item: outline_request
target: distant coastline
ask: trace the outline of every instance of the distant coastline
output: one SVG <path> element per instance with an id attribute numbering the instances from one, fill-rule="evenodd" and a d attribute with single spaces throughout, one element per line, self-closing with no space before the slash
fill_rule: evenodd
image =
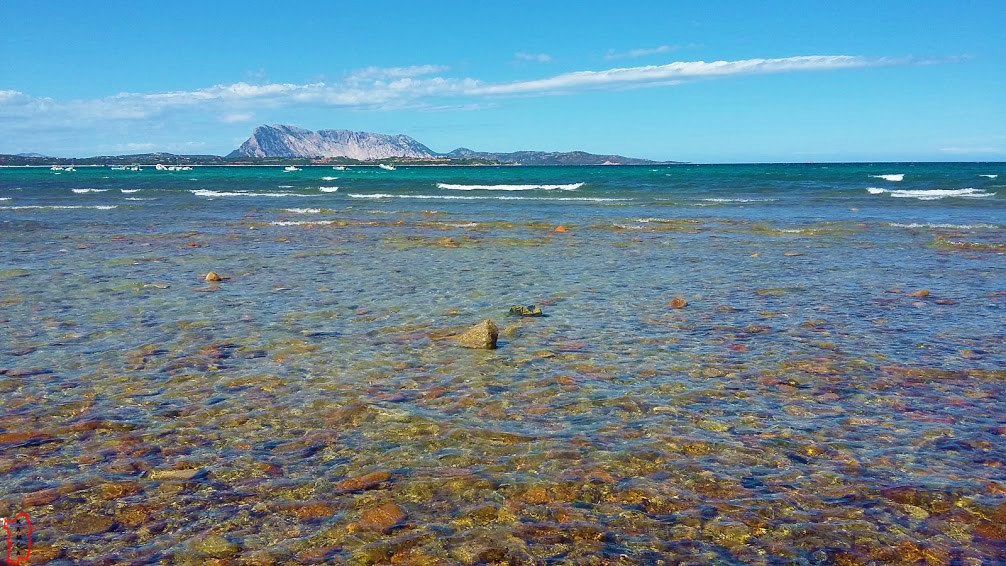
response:
<path id="1" fill-rule="evenodd" d="M 686 165 L 692 163 L 675 161 L 635 163 L 541 163 L 529 164 L 467 159 L 447 159 L 425 160 L 391 158 L 378 160 L 360 161 L 345 159 L 314 160 L 302 158 L 270 158 L 251 161 L 246 159 L 236 160 L 214 156 L 210 159 L 199 159 L 205 156 L 191 156 L 164 154 L 158 159 L 152 158 L 150 154 L 77 158 L 43 157 L 26 157 L 0 154 L 0 168 L 46 168 L 54 166 L 66 166 L 96 168 L 127 165 L 153 168 L 157 165 L 181 165 L 195 167 L 281 167 L 288 166 L 330 168 L 335 166 L 376 168 L 385 165 L 412 167 L 538 167 L 590 166 L 603 167 L 625 167 L 679 165 Z"/>

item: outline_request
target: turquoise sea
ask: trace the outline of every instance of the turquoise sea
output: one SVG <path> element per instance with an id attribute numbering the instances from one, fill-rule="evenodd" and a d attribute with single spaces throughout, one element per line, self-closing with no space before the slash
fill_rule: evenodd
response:
<path id="1" fill-rule="evenodd" d="M 699 165 L 616 167 L 421 167 L 375 168 L 197 167 L 190 171 L 0 168 L 0 517 L 27 512 L 33 525 L 32 564 L 281 564 L 308 563 L 478 564 L 994 564 L 1006 559 L 1006 163 L 887 163 L 883 164 Z M 452 337 L 488 317 L 501 328 L 498 350 L 461 349 Z M 511 317 L 511 305 L 541 306 L 544 317 Z M 205 282 L 209 270 L 225 280 Z"/>

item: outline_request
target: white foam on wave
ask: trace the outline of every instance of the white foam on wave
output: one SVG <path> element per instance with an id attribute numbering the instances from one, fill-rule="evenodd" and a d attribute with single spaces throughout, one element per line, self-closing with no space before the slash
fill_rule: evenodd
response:
<path id="1" fill-rule="evenodd" d="M 142 197 L 125 197 L 124 200 L 131 201 L 152 201 L 159 200 L 159 199 L 151 197 L 144 198 Z"/>
<path id="2" fill-rule="evenodd" d="M 12 200 L 11 197 L 0 197 L 0 201 L 8 201 Z"/>
<path id="3" fill-rule="evenodd" d="M 284 211 L 286 212 L 300 214 L 316 214 L 321 213 L 321 209 L 315 208 L 285 208 Z"/>
<path id="4" fill-rule="evenodd" d="M 117 205 L 92 205 L 88 206 L 82 205 L 22 205 L 18 206 L 6 206 L 0 207 L 0 210 L 26 210 L 30 209 L 39 210 L 76 209 L 110 210 L 118 208 Z"/>
<path id="5" fill-rule="evenodd" d="M 741 203 L 764 202 L 771 202 L 776 201 L 779 199 L 771 198 L 705 198 L 701 201 L 717 203 Z"/>
<path id="6" fill-rule="evenodd" d="M 94 192 L 95 193 L 105 192 L 109 190 L 109 189 L 84 188 L 75 188 L 71 191 L 78 194 L 90 193 Z"/>
<path id="7" fill-rule="evenodd" d="M 318 189 L 322 192 L 330 193 L 333 192 L 337 192 L 339 187 L 335 186 L 323 186 Z"/>
<path id="8" fill-rule="evenodd" d="M 270 222 L 270 225 L 279 226 L 302 226 L 325 225 L 333 224 L 336 221 L 330 220 L 321 220 L 317 221 L 276 221 Z"/>
<path id="9" fill-rule="evenodd" d="M 990 179 L 996 179 L 998 176 L 998 174 L 981 174 L 978 176 L 983 177 Z"/>
<path id="10" fill-rule="evenodd" d="M 224 192 L 202 189 L 198 190 L 190 190 L 191 193 L 197 196 L 213 198 L 224 197 L 306 197 L 311 195 L 298 194 L 296 193 L 286 193 L 282 192 L 276 193 L 263 193 L 241 192 Z"/>
<path id="11" fill-rule="evenodd" d="M 889 227 L 906 228 L 931 228 L 954 229 L 968 230 L 977 229 L 994 229 L 999 227 L 989 224 L 963 224 L 963 225 L 939 223 L 911 223 L 907 224 L 901 223 L 889 223 Z"/>
<path id="12" fill-rule="evenodd" d="M 440 183 L 436 184 L 437 188 L 448 190 L 461 190 L 465 191 L 478 190 L 503 191 L 549 190 L 561 190 L 570 191 L 578 189 L 584 185 L 581 181 L 580 183 L 564 184 L 531 184 L 519 185 L 509 184 L 487 185 L 471 185 Z"/>
<path id="13" fill-rule="evenodd" d="M 128 194 L 135 193 L 140 191 L 140 189 L 120 189 L 120 192 Z"/>
<path id="14" fill-rule="evenodd" d="M 882 179 L 887 181 L 898 182 L 902 181 L 905 175 L 906 174 L 883 174 L 881 175 L 872 175 L 869 177 Z"/>
<path id="15" fill-rule="evenodd" d="M 292 188 L 294 188 L 294 186 L 288 185 L 278 185 L 277 188 L 287 189 Z"/>
<path id="16" fill-rule="evenodd" d="M 520 200 L 543 201 L 572 201 L 595 202 L 608 202 L 629 201 L 633 199 L 619 198 L 583 197 L 532 197 L 510 196 L 468 196 L 446 195 L 397 195 L 381 193 L 369 194 L 360 194 L 348 193 L 347 195 L 352 198 L 365 199 L 389 199 L 393 198 L 408 199 L 451 200 Z"/>
<path id="17" fill-rule="evenodd" d="M 321 178 L 321 180 L 326 181 L 333 181 L 338 179 L 340 177 L 330 176 L 325 176 Z"/>
<path id="18" fill-rule="evenodd" d="M 991 193 L 978 189 L 973 188 L 951 189 L 909 190 L 890 190 L 872 187 L 866 189 L 871 194 L 877 195 L 886 193 L 895 198 L 913 198 L 926 201 L 935 200 L 952 197 L 963 198 L 983 198 L 995 196 L 995 193 Z"/>

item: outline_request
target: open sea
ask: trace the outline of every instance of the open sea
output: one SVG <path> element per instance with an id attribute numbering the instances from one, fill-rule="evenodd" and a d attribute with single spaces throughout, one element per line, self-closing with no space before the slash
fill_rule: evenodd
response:
<path id="1" fill-rule="evenodd" d="M 1002 162 L 594 167 L 354 167 L 341 171 L 326 167 L 197 167 L 190 171 L 0 168 L 0 518 L 25 513 L 32 523 L 31 564 L 317 564 L 1003 564 L 1006 557 L 1006 167 Z M 497 350 L 462 349 L 453 337 L 487 317 L 501 328 Z M 540 305 L 543 317 L 510 316 L 511 305 Z M 203 281 L 212 270 L 225 280 Z"/>

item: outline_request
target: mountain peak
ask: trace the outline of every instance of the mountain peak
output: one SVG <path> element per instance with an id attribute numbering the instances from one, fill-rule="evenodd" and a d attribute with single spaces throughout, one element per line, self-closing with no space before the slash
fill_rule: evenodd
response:
<path id="1" fill-rule="evenodd" d="M 651 164 L 656 162 L 615 155 L 597 155 L 581 151 L 561 152 L 521 151 L 505 153 L 501 152 L 482 152 L 460 147 L 446 154 L 438 154 L 416 140 L 404 134 L 392 135 L 340 129 L 328 129 L 313 131 L 290 125 L 275 124 L 258 126 L 254 130 L 251 137 L 227 157 L 232 158 L 322 158 L 341 157 L 364 161 L 392 158 L 441 159 L 446 158 L 506 164 L 541 165 L 622 165 Z"/>
<path id="2" fill-rule="evenodd" d="M 331 157 L 346 157 L 363 161 L 395 157 L 418 158 L 435 158 L 437 154 L 424 145 L 404 134 L 391 135 L 349 130 L 325 130 L 313 131 L 289 125 L 275 124 L 256 126 L 251 137 L 227 157 L 245 157 L 260 158 L 275 157 L 298 158 Z"/>

